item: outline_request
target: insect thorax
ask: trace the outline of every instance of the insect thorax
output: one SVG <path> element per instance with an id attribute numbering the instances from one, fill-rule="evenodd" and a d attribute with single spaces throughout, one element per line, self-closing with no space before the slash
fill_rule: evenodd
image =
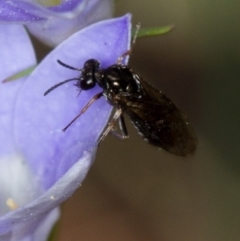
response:
<path id="1" fill-rule="evenodd" d="M 141 93 L 142 89 L 139 82 L 135 79 L 133 74 L 131 70 L 128 66 L 116 64 L 111 66 L 106 69 L 105 68 L 104 75 L 102 81 L 102 85 L 103 89 L 107 92 L 111 92 L 113 94 L 118 94 L 122 93 L 131 95 L 138 94 L 138 95 Z"/>

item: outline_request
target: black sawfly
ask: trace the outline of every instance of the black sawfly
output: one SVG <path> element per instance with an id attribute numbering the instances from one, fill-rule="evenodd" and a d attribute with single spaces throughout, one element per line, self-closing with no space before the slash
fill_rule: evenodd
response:
<path id="1" fill-rule="evenodd" d="M 160 91 L 153 87 L 141 78 L 139 74 L 126 65 L 122 64 L 123 58 L 130 53 L 130 50 L 117 59 L 117 63 L 106 68 L 101 68 L 98 60 L 94 59 L 90 59 L 85 62 L 82 69 L 76 68 L 68 65 L 57 59 L 59 64 L 67 68 L 81 72 L 79 77 L 68 79 L 53 86 L 44 93 L 44 97 L 53 90 L 61 85 L 74 80 L 76 81 L 76 86 L 82 91 L 91 89 L 98 85 L 102 90 L 91 99 L 80 112 L 63 130 L 64 131 L 91 106 L 91 104 L 103 96 L 116 109 L 105 130 L 98 140 L 100 144 L 111 130 L 122 139 L 128 138 L 128 134 L 123 115 L 125 112 L 129 117 L 142 136 L 151 144 L 161 148 L 173 154 L 180 156 L 185 156 L 194 153 L 197 141 L 194 131 L 188 120 L 186 115 L 178 109 L 170 99 Z M 119 121 L 119 127 L 121 134 L 114 132 L 114 125 L 117 120 Z"/>
<path id="2" fill-rule="evenodd" d="M 127 114 L 141 135 L 151 144 L 160 147 L 173 154 L 181 156 L 185 156 L 194 152 L 196 148 L 196 138 L 193 129 L 189 123 L 187 118 L 173 103 L 167 96 L 147 83 L 135 72 L 129 66 L 121 64 L 118 60 L 117 64 L 112 65 L 105 69 L 100 68 L 100 62 L 94 59 L 88 59 L 81 70 L 70 66 L 58 60 L 58 63 L 68 68 L 81 71 L 81 75 L 79 77 L 66 80 L 55 85 L 46 91 L 44 96 L 59 86 L 72 80 L 76 80 L 76 86 L 82 90 L 88 90 L 93 88 L 97 84 L 102 88 L 102 92 L 98 93 L 92 98 L 75 118 L 63 129 L 64 131 L 81 115 L 89 108 L 92 103 L 101 97 L 104 96 L 111 105 L 116 109 L 111 120 L 106 129 L 102 134 L 99 140 L 99 144 L 114 127 L 115 123 L 118 119 L 121 132 L 122 139 L 126 139 L 128 135 L 123 115 L 123 112 Z"/>

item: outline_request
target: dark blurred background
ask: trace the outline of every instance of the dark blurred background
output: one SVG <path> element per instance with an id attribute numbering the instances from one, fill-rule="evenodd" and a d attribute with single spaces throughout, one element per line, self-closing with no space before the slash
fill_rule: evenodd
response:
<path id="1" fill-rule="evenodd" d="M 240 13 L 240 1 L 234 0 L 221 0 L 217 1 L 175 0 L 171 1 L 161 0 L 138 1 L 118 0 L 116 4 L 116 16 L 120 16 L 128 12 L 133 13 L 133 25 L 140 21 L 143 27 L 156 27 L 171 24 L 175 25 L 174 31 L 163 36 L 139 39 L 134 49 L 131 57 L 130 64 L 147 81 L 162 91 L 174 101 L 189 117 L 197 133 L 198 139 L 198 146 L 196 154 L 190 157 L 184 158 L 174 156 L 149 145 L 144 142 L 130 122 L 127 123 L 130 136 L 128 141 L 123 142 L 109 135 L 99 149 L 96 160 L 81 188 L 62 207 L 62 215 L 59 225 L 59 241 L 69 240 L 74 241 L 136 241 L 176 241 L 211 241 L 240 240 L 240 145 Z"/>

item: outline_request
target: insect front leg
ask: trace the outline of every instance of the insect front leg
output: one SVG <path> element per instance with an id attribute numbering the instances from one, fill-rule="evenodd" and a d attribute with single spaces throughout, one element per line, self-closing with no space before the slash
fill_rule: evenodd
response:
<path id="1" fill-rule="evenodd" d="M 99 92 L 101 93 L 98 93 L 91 99 L 90 100 L 84 107 L 81 111 L 68 125 L 62 129 L 65 132 L 73 122 L 74 122 L 84 113 L 85 113 L 88 108 L 97 100 L 103 95 L 103 92 Z"/>

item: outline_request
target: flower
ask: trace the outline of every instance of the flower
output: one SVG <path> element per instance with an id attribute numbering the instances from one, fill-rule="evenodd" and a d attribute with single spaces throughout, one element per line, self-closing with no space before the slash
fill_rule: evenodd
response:
<path id="1" fill-rule="evenodd" d="M 66 0 L 56 6 L 46 7 L 32 0 L 0 0 L 0 21 L 3 22 L 21 23 L 26 25 L 30 32 L 47 45 L 52 46 L 56 46 L 75 32 L 95 22 L 112 17 L 113 5 L 114 5 L 112 0 Z"/>
<path id="2" fill-rule="evenodd" d="M 48 88 L 65 79 L 80 75 L 60 65 L 55 61 L 59 59 L 72 66 L 81 67 L 88 58 L 97 58 L 104 67 L 114 64 L 119 56 L 129 49 L 130 43 L 130 16 L 126 15 L 120 18 L 106 20 L 90 26 L 76 33 L 53 50 L 39 65 L 28 78 L 17 80 L 0 85 L 0 123 L 1 127 L 0 134 L 0 159 L 1 163 L 0 174 L 0 240 L 23 241 L 21 240 L 45 241 L 59 214 L 58 205 L 68 198 L 79 186 L 85 177 L 94 159 L 97 147 L 97 141 L 107 122 L 112 108 L 103 97 L 97 101 L 64 133 L 60 130 L 78 114 L 84 105 L 100 89 L 96 86 L 93 90 L 82 91 L 79 97 L 78 92 L 71 82 L 56 89 L 44 98 L 43 94 Z M 35 58 L 30 44 L 21 26 L 7 25 L 1 28 L 0 36 L 4 36 L 0 41 L 1 52 L 5 53 L 0 60 L 5 74 L 1 74 L 0 78 L 4 79 L 12 73 L 35 63 Z M 25 64 L 25 58 L 29 59 Z"/>

